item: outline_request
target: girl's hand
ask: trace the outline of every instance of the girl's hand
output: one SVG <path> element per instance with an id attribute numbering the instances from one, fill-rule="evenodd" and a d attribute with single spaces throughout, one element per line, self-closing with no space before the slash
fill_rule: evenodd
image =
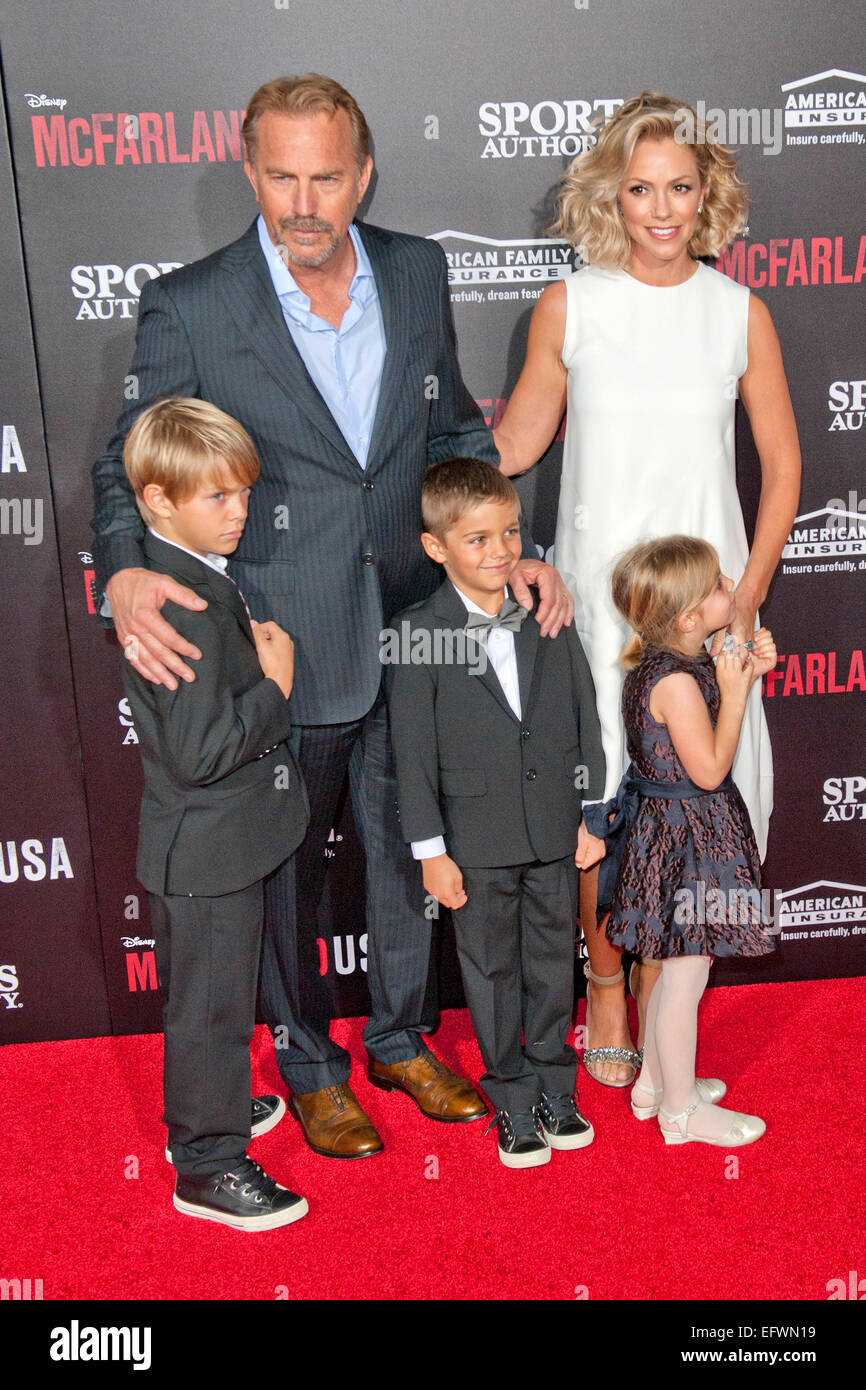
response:
<path id="1" fill-rule="evenodd" d="M 771 632 L 767 628 L 762 628 L 753 633 L 755 678 L 759 678 L 775 668 L 778 658 L 776 646 Z"/>
<path id="2" fill-rule="evenodd" d="M 753 654 L 744 647 L 738 647 L 733 651 L 720 653 L 716 663 L 716 678 L 722 696 L 734 701 L 740 701 L 744 706 L 746 698 L 756 676 L 756 664 Z"/>
<path id="3" fill-rule="evenodd" d="M 575 855 L 575 865 L 582 870 L 586 870 L 592 867 L 605 857 L 606 853 L 605 841 L 590 834 L 582 820 L 578 833 L 578 843 Z"/>

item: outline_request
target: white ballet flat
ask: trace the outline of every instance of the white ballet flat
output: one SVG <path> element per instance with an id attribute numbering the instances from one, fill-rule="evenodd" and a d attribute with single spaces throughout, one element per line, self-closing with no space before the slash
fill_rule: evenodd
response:
<path id="1" fill-rule="evenodd" d="M 635 1118 L 641 1121 L 649 1120 L 656 1117 L 659 1112 L 659 1102 L 663 1093 L 662 1089 L 652 1090 L 638 1081 L 633 1085 L 632 1092 L 631 1109 Z M 695 1084 L 701 1100 L 709 1104 L 716 1104 L 726 1095 L 727 1089 L 725 1082 L 715 1078 L 698 1079 Z M 633 1097 L 636 1090 L 654 1098 L 654 1104 L 647 1106 L 640 1106 L 635 1103 Z"/>
<path id="2" fill-rule="evenodd" d="M 701 1142 L 712 1146 L 730 1148 L 742 1146 L 755 1142 L 766 1132 L 766 1124 L 761 1118 L 733 1111 L 733 1120 L 727 1132 L 719 1139 L 688 1133 L 688 1120 L 698 1107 L 697 1102 L 678 1115 L 671 1115 L 661 1109 L 659 1113 L 660 1118 L 677 1125 L 677 1129 L 672 1131 L 660 1129 L 666 1145 L 671 1145 L 692 1142 Z"/>

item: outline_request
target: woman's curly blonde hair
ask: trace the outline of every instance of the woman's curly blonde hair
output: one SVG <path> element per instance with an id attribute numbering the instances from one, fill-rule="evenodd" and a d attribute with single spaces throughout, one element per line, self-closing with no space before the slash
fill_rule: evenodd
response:
<path id="1" fill-rule="evenodd" d="M 705 190 L 697 226 L 687 250 L 694 259 L 718 256 L 747 225 L 748 196 L 737 172 L 735 153 L 708 137 L 706 126 L 687 103 L 656 93 L 646 92 L 625 102 L 601 130 L 594 148 L 577 157 L 564 173 L 558 196 L 558 218 L 549 231 L 566 239 L 588 261 L 609 269 L 627 265 L 632 245 L 617 206 L 620 188 L 637 144 L 644 139 L 673 138 L 692 149 Z"/>

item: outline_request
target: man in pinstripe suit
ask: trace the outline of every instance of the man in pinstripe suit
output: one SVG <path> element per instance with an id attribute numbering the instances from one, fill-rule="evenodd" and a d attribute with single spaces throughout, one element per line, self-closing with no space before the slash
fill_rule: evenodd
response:
<path id="1" fill-rule="evenodd" d="M 331 997 L 318 969 L 316 912 L 324 884 L 324 850 L 346 774 L 367 859 L 368 978 L 373 1010 L 364 1032 L 373 1084 L 406 1092 L 429 1118 L 454 1122 L 478 1119 L 486 1110 L 474 1089 L 447 1069 L 422 1041 L 437 1021 L 427 989 L 431 937 L 419 875 L 399 832 L 378 638 L 391 615 L 438 588 L 439 576 L 418 545 L 421 476 L 427 464 L 459 453 L 497 459 L 492 440 L 461 378 L 456 356 L 444 258 L 436 243 L 353 222 L 372 172 L 366 121 L 350 94 L 329 79 L 311 75 L 266 83 L 251 99 L 244 126 L 247 170 L 261 213 L 245 236 L 209 257 L 147 284 L 142 292 L 133 372 L 140 397 L 123 411 L 109 449 L 94 467 L 96 558 L 120 639 L 136 635 L 141 673 L 172 686 L 177 678 L 193 679 L 195 652 L 158 613 L 165 600 L 200 607 L 191 591 L 140 568 L 141 526 L 120 462 L 123 440 L 139 410 L 166 394 L 199 395 L 241 420 L 253 438 L 263 465 L 245 533 L 230 569 L 256 619 L 275 619 L 295 638 L 294 743 L 311 801 L 311 827 L 298 855 L 270 880 L 262 969 L 262 1004 L 275 1037 L 279 1065 L 309 1146 L 330 1157 L 359 1158 L 379 1151 L 382 1141 L 349 1088 L 350 1056 L 330 1040 Z M 522 580 L 539 585 L 542 630 L 553 636 L 572 614 L 564 585 L 530 547 L 513 589 L 530 603 Z"/>

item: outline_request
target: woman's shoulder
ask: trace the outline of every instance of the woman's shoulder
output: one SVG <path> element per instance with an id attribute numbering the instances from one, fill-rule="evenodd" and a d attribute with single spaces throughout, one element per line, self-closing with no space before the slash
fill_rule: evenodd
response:
<path id="1" fill-rule="evenodd" d="M 593 297 L 609 293 L 616 286 L 627 285 L 630 277 L 622 270 L 610 269 L 592 264 L 580 267 L 565 278 L 564 282 L 569 299 L 579 299 L 585 297 Z"/>
<path id="2" fill-rule="evenodd" d="M 741 309 L 749 303 L 750 293 L 749 287 L 731 279 L 728 275 L 705 262 L 699 262 L 697 271 L 698 283 L 704 292 L 715 297 L 719 302 Z"/>

